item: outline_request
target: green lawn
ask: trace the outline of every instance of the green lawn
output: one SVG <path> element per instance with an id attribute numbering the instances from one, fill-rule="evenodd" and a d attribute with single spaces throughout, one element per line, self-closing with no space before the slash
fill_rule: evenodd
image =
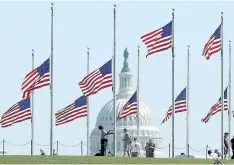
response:
<path id="1" fill-rule="evenodd" d="M 91 156 L 89 157 L 85 156 L 81 157 L 82 156 L 0 156 L 0 164 L 213 164 L 214 160 L 208 159 L 190 159 L 184 158 L 186 159 L 182 159 L 174 158 L 176 159 L 160 158 L 151 159 L 149 158 L 136 158 L 108 157 L 95 157 Z M 234 160 L 224 160 L 223 163 L 226 164 L 234 164 Z"/>

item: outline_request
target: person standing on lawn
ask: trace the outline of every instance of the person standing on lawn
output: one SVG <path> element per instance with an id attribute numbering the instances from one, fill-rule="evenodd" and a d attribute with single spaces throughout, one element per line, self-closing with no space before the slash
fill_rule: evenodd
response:
<path id="1" fill-rule="evenodd" d="M 140 145 L 137 141 L 137 139 L 138 138 L 134 137 L 134 140 L 131 145 L 131 157 L 138 157 L 140 154 Z"/>

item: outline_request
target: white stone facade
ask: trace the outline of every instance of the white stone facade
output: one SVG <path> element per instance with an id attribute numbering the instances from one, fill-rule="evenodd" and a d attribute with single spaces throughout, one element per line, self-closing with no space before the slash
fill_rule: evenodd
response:
<path id="1" fill-rule="evenodd" d="M 142 150 L 141 152 L 141 156 L 144 156 L 144 148 L 146 143 L 150 138 L 155 143 L 156 147 L 155 153 L 155 157 L 162 157 L 162 138 L 160 135 L 160 130 L 156 127 L 155 116 L 151 111 L 147 105 L 143 102 L 141 98 L 140 99 L 139 111 L 140 113 L 139 117 L 140 121 L 140 142 Z M 95 127 L 92 131 L 90 137 L 90 155 L 96 154 L 100 149 L 100 131 L 98 128 L 99 125 L 102 125 L 106 131 L 113 129 L 113 122 L 116 120 L 113 120 L 113 101 L 111 100 L 103 107 L 99 113 L 97 118 Z M 121 73 L 119 75 L 120 83 L 119 92 L 116 97 L 116 115 L 120 111 L 125 104 L 134 93 L 135 91 L 132 86 L 132 79 L 133 75 L 128 67 L 128 63 L 126 67 L 126 57 L 125 59 L 124 66 Z M 129 135 L 133 137 L 137 137 L 137 128 L 136 115 L 131 115 L 126 118 L 121 120 L 116 123 L 116 156 L 122 156 L 123 152 L 123 130 L 125 127 L 128 131 Z M 108 146 L 107 151 L 112 150 L 113 146 L 113 136 L 109 134 L 108 141 Z"/>

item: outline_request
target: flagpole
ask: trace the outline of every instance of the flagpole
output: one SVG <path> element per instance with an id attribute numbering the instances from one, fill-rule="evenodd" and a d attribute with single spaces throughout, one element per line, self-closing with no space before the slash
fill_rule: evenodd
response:
<path id="1" fill-rule="evenodd" d="M 51 111 L 50 118 L 51 116 L 50 131 L 50 155 L 53 155 L 53 5 L 55 4 L 51 3 L 51 49 L 50 64 L 50 70 L 51 68 L 50 73 L 51 71 L 50 76 L 50 88 L 51 104 Z"/>
<path id="2" fill-rule="evenodd" d="M 172 158 L 174 158 L 174 120 L 175 110 L 174 95 L 174 57 L 175 59 L 174 50 L 174 11 L 176 10 L 172 9 L 173 10 L 172 15 Z"/>
<path id="3" fill-rule="evenodd" d="M 189 110 L 190 112 L 189 107 L 189 92 L 190 88 L 189 84 L 190 72 L 190 64 L 189 66 L 190 62 L 190 47 L 188 44 L 188 48 L 187 53 L 188 53 L 187 57 L 188 55 L 187 60 L 187 129 L 186 144 L 186 151 L 188 156 L 189 154 L 189 112 L 190 114 Z"/>
<path id="4" fill-rule="evenodd" d="M 224 147 L 223 145 L 224 139 L 223 135 L 224 137 L 223 130 L 223 110 L 224 112 L 223 105 L 223 97 L 224 93 L 223 88 L 223 12 L 221 12 L 221 146 L 222 154 L 222 158 L 223 160 L 224 150 L 223 146 Z"/>
<path id="5" fill-rule="evenodd" d="M 115 123 L 116 117 L 116 93 L 115 89 L 116 91 L 115 87 L 116 83 L 115 77 L 116 67 L 115 62 L 116 64 L 116 6 L 114 3 L 114 11 L 113 9 L 114 13 L 114 46 L 113 61 L 113 105 L 114 121 L 114 125 L 113 140 L 113 153 L 115 158 L 116 156 L 116 121 Z"/>
<path id="6" fill-rule="evenodd" d="M 87 97 L 87 156 L 89 156 L 89 120 L 90 116 L 88 115 L 90 114 L 89 111 L 89 97 Z M 90 48 L 87 48 L 87 76 L 89 73 L 89 52 Z"/>
<path id="7" fill-rule="evenodd" d="M 34 147 L 33 143 L 34 145 L 34 93 L 32 90 L 31 101 L 31 111 L 32 115 L 31 120 L 31 155 L 33 155 Z M 32 71 L 34 68 L 34 49 L 32 49 Z"/>
<path id="8" fill-rule="evenodd" d="M 139 74 L 140 76 L 140 68 L 139 70 L 140 64 L 140 46 L 138 46 L 138 64 L 137 79 L 137 137 L 139 144 L 140 142 L 140 117 L 139 119 L 140 112 L 139 105 L 140 107 L 139 102 L 140 104 L 139 99 L 139 94 L 140 90 L 139 92 L 140 87 L 139 85 L 140 79 Z"/>
<path id="9" fill-rule="evenodd" d="M 230 137 L 231 133 L 231 112 L 232 114 L 231 109 L 231 42 L 229 39 L 229 92 L 228 107 L 229 105 L 228 110 L 229 113 L 228 118 L 228 125 L 229 139 L 229 143 L 231 140 L 231 135 Z M 229 150 L 228 154 L 229 152 L 229 158 L 231 158 L 231 155 Z"/>

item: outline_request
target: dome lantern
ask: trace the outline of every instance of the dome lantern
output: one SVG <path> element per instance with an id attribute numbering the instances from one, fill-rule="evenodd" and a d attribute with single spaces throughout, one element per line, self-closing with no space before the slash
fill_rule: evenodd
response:
<path id="1" fill-rule="evenodd" d="M 129 97 L 134 93 L 132 85 L 132 79 L 133 75 L 130 71 L 130 69 L 128 63 L 128 58 L 129 54 L 127 50 L 127 47 L 124 51 L 124 55 L 123 53 L 124 58 L 123 67 L 120 74 L 119 75 L 119 79 L 120 83 L 119 92 L 117 95 L 117 99 L 120 98 L 127 97 L 125 96 Z"/>

